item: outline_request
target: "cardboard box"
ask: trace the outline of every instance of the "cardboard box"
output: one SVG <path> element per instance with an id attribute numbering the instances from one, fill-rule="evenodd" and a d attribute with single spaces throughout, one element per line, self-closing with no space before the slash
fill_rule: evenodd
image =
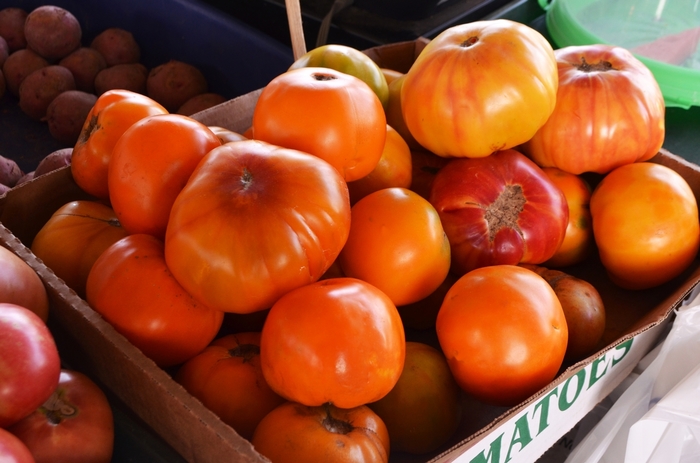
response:
<path id="1" fill-rule="evenodd" d="M 35 269 L 47 286 L 51 299 L 50 325 L 60 336 L 60 348 L 73 351 L 86 371 L 105 385 L 189 462 L 266 462 L 251 445 L 172 380 L 169 373 L 160 369 L 120 335 L 32 254 L 28 248 L 37 232 L 55 210 L 68 201 L 88 198 L 72 180 L 69 168 L 62 168 L 12 190 L 0 199 L 0 243 L 19 255 Z M 585 360 L 569 366 L 550 384 L 524 402 L 511 409 L 487 406 L 465 398 L 465 412 L 462 425 L 452 440 L 433 454 L 418 456 L 394 453 L 390 461 L 395 463 L 424 462 L 534 462 L 626 377 L 657 340 L 666 325 L 672 320 L 674 311 L 700 282 L 700 260 L 696 259 L 686 272 L 667 284 L 645 291 L 627 291 L 616 287 L 608 280 L 600 263 L 593 259 L 569 272 L 593 283 L 600 292 L 606 305 L 608 325 L 601 349 Z M 250 126 L 253 109 L 261 91 L 256 90 L 198 114 L 196 118 L 208 125 L 217 125 L 241 132 Z M 405 71 L 425 42 L 416 41 L 389 45 L 366 51 L 382 65 Z M 700 199 L 700 168 L 664 150 L 650 161 L 670 166 L 689 182 L 696 197 Z"/>

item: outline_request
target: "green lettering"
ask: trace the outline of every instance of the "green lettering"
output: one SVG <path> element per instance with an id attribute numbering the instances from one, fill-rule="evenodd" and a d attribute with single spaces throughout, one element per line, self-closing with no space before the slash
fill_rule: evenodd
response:
<path id="1" fill-rule="evenodd" d="M 592 387 L 607 371 L 607 364 L 606 357 L 604 354 L 603 356 L 594 360 L 591 365 L 591 376 L 590 376 L 588 388 Z M 602 370 L 598 375 L 598 367 L 601 363 L 604 364 L 604 368 Z"/>
<path id="2" fill-rule="evenodd" d="M 498 463 L 500 462 L 500 455 L 501 443 L 503 435 L 504 434 L 500 434 L 497 438 L 492 441 L 489 447 L 488 455 L 484 455 L 483 451 L 478 455 L 471 460 L 470 463 L 485 463 L 489 462 Z"/>
<path id="3" fill-rule="evenodd" d="M 615 351 L 623 350 L 622 355 L 618 357 L 613 356 L 612 366 L 614 366 L 625 357 L 630 350 L 633 342 L 633 338 L 628 339 L 630 340 L 625 341 L 617 346 L 616 345 Z"/>
<path id="4" fill-rule="evenodd" d="M 541 408 L 541 410 L 539 422 L 539 426 L 537 434 L 538 436 L 549 425 L 548 420 L 550 400 L 551 396 L 557 396 L 558 392 L 558 388 L 555 388 L 546 395 L 542 400 L 535 404 L 534 413 L 537 413 L 538 408 Z"/>
<path id="5" fill-rule="evenodd" d="M 563 411 L 567 410 L 576 400 L 582 391 L 585 379 L 585 369 L 581 369 L 575 375 L 571 377 L 563 384 L 562 393 L 559 397 L 559 409 Z M 568 395 L 568 388 L 571 380 L 575 378 L 577 379 L 576 387 L 576 391 L 574 397 L 569 401 L 567 397 Z"/>
<path id="6" fill-rule="evenodd" d="M 511 453 L 515 444 L 520 444 L 520 450 L 521 450 L 532 441 L 528 423 L 527 415 L 522 415 L 515 423 L 515 427 L 508 451 L 505 462 L 511 461 Z"/>

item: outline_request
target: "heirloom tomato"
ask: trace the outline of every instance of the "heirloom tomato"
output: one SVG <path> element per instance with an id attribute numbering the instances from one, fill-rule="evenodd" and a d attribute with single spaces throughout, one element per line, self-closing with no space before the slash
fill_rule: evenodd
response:
<path id="1" fill-rule="evenodd" d="M 214 338 L 222 324 L 223 312 L 209 308 L 192 298 L 173 277 L 165 262 L 162 241 L 148 234 L 134 234 L 119 240 L 104 251 L 94 264 L 87 279 L 86 291 L 87 303 L 120 333 L 161 367 L 176 365 L 187 360 L 203 350 Z"/>
<path id="2" fill-rule="evenodd" d="M 302 55 L 290 66 L 289 70 L 305 67 L 316 67 L 333 69 L 358 78 L 367 84 L 377 96 L 384 106 L 388 99 L 388 84 L 385 76 L 381 69 L 370 57 L 361 51 L 352 47 L 340 44 L 326 44 L 315 48 Z"/>
<path id="3" fill-rule="evenodd" d="M 695 260 L 700 244 L 700 230 L 697 201 L 689 185 L 681 175 L 668 167 L 650 162 L 641 162 L 621 166 L 608 173 L 597 186 L 592 195 L 590 205 L 593 223 L 593 231 L 601 261 L 613 282 L 626 289 L 645 289 L 665 283 L 683 272 Z"/>
<path id="4" fill-rule="evenodd" d="M 555 51 L 558 68 L 559 84 L 554 112 L 547 121 L 521 149 L 541 166 L 554 167 L 575 174 L 587 172 L 606 173 L 616 167 L 633 162 L 648 160 L 656 154 L 661 147 L 665 136 L 665 106 L 662 93 L 651 71 L 629 51 L 623 48 L 602 44 L 563 47 Z"/>
<path id="5" fill-rule="evenodd" d="M 221 146 L 221 141 L 207 126 L 187 116 L 176 114 L 149 116 L 135 123 L 125 131 L 114 147 L 109 164 L 108 182 L 111 205 L 125 230 L 131 234 L 144 233 L 163 239 L 173 202 L 204 155 L 216 147 Z"/>
<path id="6" fill-rule="evenodd" d="M 45 322 L 48 320 L 49 310 L 49 301 L 47 292 L 43 282 L 34 269 L 25 261 L 13 252 L 3 246 L 0 246 L 0 303 L 9 303 L 18 305 L 30 310 Z"/>
<path id="7" fill-rule="evenodd" d="M 0 455 L 2 463 L 36 463 L 30 451 L 22 441 L 7 430 L 0 428 Z"/>
<path id="8" fill-rule="evenodd" d="M 362 178 L 348 183 L 351 204 L 354 204 L 366 195 L 384 188 L 397 187 L 409 188 L 411 184 L 412 170 L 412 159 L 410 149 L 399 133 L 387 124 L 387 137 L 382 155 L 377 165 L 368 175 Z"/>
<path id="9" fill-rule="evenodd" d="M 541 276 L 523 267 L 508 265 L 494 265 L 473 270 L 461 277 L 447 293 L 436 320 L 436 331 L 440 345 L 456 380 L 463 390 L 482 402 L 500 406 L 513 406 L 535 393 L 553 380 L 562 365 L 568 341 L 568 328 L 562 307 L 553 289 Z"/>
<path id="10" fill-rule="evenodd" d="M 498 264 L 541 263 L 552 257 L 563 241 L 568 223 L 568 206 L 564 194 L 537 165 L 516 150 L 503 150 L 483 158 L 471 158 L 453 159 L 436 174 L 429 199 L 438 212 L 452 249 L 452 260 L 455 273 L 462 274 L 479 267 Z"/>
<path id="11" fill-rule="evenodd" d="M 318 406 L 329 402 L 341 408 L 351 408 L 378 400 L 389 392 L 398 379 L 403 367 L 405 354 L 404 328 L 396 308 L 387 295 L 368 283 L 353 278 L 344 277 L 319 281 L 288 292 L 273 305 L 263 326 L 261 338 L 261 363 L 264 376 L 271 388 L 288 400 L 311 406 Z"/>
<path id="12" fill-rule="evenodd" d="M 256 427 L 262 418 L 275 408 L 283 403 L 284 399 L 271 390 L 263 376 L 260 364 L 260 332 L 243 332 L 226 335 L 213 341 L 207 348 L 183 364 L 176 373 L 175 380 L 245 439 L 250 440 Z"/>
<path id="13" fill-rule="evenodd" d="M 113 89 L 102 94 L 97 100 L 86 119 L 78 139 L 73 149 L 71 160 L 71 171 L 76 184 L 89 194 L 101 199 L 109 198 L 108 181 L 108 168 L 112 150 L 120 137 L 132 124 L 145 117 L 168 112 L 162 105 L 142 94 L 122 89 Z"/>
<path id="14" fill-rule="evenodd" d="M 569 218 L 564 240 L 553 256 L 542 265 L 546 266 L 563 267 L 579 263 L 591 254 L 594 248 L 594 243 L 590 208 L 591 186 L 580 176 L 566 172 L 554 167 L 548 167 L 542 169 L 554 184 L 563 192 L 567 202 L 569 213 Z"/>
<path id="15" fill-rule="evenodd" d="M 424 149 L 415 139 L 406 125 L 402 108 L 401 91 L 406 75 L 403 74 L 389 84 L 389 95 L 388 102 L 385 108 L 387 123 L 395 129 L 403 138 L 412 150 Z"/>
<path id="16" fill-rule="evenodd" d="M 375 167 L 383 152 L 386 136 L 386 116 L 380 100 L 367 84 L 356 77 L 328 68 L 306 67 L 288 71 L 276 77 L 263 88 L 253 113 L 253 131 L 255 139 L 313 154 L 326 161 L 338 170 L 346 181 L 353 181 L 368 175 Z"/>
<path id="17" fill-rule="evenodd" d="M 450 27 L 439 34 L 426 45 L 407 73 L 401 89 L 402 110 L 407 127 L 418 143 L 435 154 L 446 157 L 484 157 L 496 151 L 514 147 L 529 140 L 554 111 L 558 81 L 556 62 L 551 45 L 539 32 L 523 24 L 505 19 L 470 22 Z"/>
<path id="18" fill-rule="evenodd" d="M 227 312 L 248 313 L 270 308 L 277 299 L 290 290 L 318 280 L 336 259 L 347 239 L 350 225 L 350 205 L 347 185 L 337 170 L 323 160 L 306 153 L 254 140 L 246 140 L 219 146 L 206 155 L 174 203 L 166 232 L 165 253 L 167 263 L 174 276 L 187 291 L 207 306 Z"/>
<path id="19" fill-rule="evenodd" d="M 0 303 L 0 386 L 0 428 L 6 427 L 18 421 L 31 413 L 49 397 L 58 385 L 60 370 L 60 360 L 58 350 L 53 337 L 45 323 L 33 312 L 16 304 Z"/>
<path id="20" fill-rule="evenodd" d="M 31 247 L 32 252 L 62 280 L 81 297 L 85 298 L 85 287 L 88 275 L 93 264 L 106 248 L 127 235 L 110 206 L 96 201 L 81 200 L 70 202 L 59 208 L 43 226 L 34 238 Z"/>
<path id="21" fill-rule="evenodd" d="M 13 425 L 8 429 L 20 438 L 31 452 L 36 463 L 111 463 L 114 444 L 114 420 L 111 406 L 101 388 L 87 376 L 77 371 L 62 369 L 60 375 L 58 386 L 51 396 L 31 414 Z"/>
<path id="22" fill-rule="evenodd" d="M 389 458 L 390 444 L 388 432 L 384 423 L 371 409 L 364 405 L 348 409 L 342 409 L 329 404 L 318 406 L 307 406 L 292 402 L 286 402 L 273 410 L 261 421 L 255 432 L 251 442 L 257 451 L 275 463 L 317 463 L 322 462 L 345 463 L 387 463 Z"/>
<path id="23" fill-rule="evenodd" d="M 348 239 L 339 256 L 339 264 L 345 276 L 361 279 L 380 289 L 398 306 L 413 303 L 430 295 L 444 280 L 450 268 L 450 245 L 437 212 L 429 202 L 416 193 L 404 188 L 386 188 L 367 195 L 353 206 L 351 212 L 351 224 Z"/>

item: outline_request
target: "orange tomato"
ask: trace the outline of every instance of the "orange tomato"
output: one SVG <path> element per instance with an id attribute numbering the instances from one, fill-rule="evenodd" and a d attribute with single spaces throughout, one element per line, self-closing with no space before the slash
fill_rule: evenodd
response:
<path id="1" fill-rule="evenodd" d="M 386 188 L 395 187 L 409 188 L 412 180 L 412 159 L 409 147 L 395 129 L 387 124 L 387 137 L 382 155 L 376 167 L 365 177 L 348 183 L 351 204 L 354 204 L 362 198 L 373 192 Z"/>
<path id="2" fill-rule="evenodd" d="M 382 155 L 386 137 L 386 118 L 381 101 L 368 85 L 357 77 L 327 68 L 303 67 L 288 71 L 276 77 L 264 87 L 256 104 L 253 115 L 253 126 L 254 138 L 287 148 L 292 148 L 312 154 L 325 160 L 338 170 L 346 181 L 357 180 L 369 174 L 375 167 Z"/>
<path id="3" fill-rule="evenodd" d="M 98 198 L 105 199 L 109 198 L 108 181 L 108 168 L 113 148 L 120 137 L 132 124 L 143 118 L 158 114 L 167 114 L 168 112 L 163 106 L 145 95 L 127 90 L 119 89 L 113 89 L 104 93 L 98 98 L 87 117 L 77 141 L 73 149 L 71 160 L 71 171 L 76 184 L 88 193 Z"/>
<path id="4" fill-rule="evenodd" d="M 31 244 L 31 250 L 38 257 L 60 278 L 81 297 L 85 298 L 85 287 L 90 270 L 102 252 L 117 241 L 127 236 L 126 230 L 122 227 L 111 207 L 96 201 L 82 200 L 68 203 L 58 209 L 39 231 Z"/>
<path id="5" fill-rule="evenodd" d="M 398 78 L 404 75 L 402 72 L 387 68 L 380 68 L 381 71 L 384 76 L 386 81 L 388 85 L 389 84 Z"/>
<path id="6" fill-rule="evenodd" d="M 350 233 L 347 241 L 339 256 L 339 263 L 345 275 L 363 280 L 382 290 L 398 306 L 413 303 L 430 295 L 444 280 L 450 269 L 451 259 L 450 245 L 437 212 L 429 202 L 416 193 L 404 188 L 387 188 L 375 192 L 365 197 L 352 207 Z"/>
<path id="7" fill-rule="evenodd" d="M 176 114 L 167 114 L 147 117 L 138 121 L 126 130 L 114 147 L 110 161 L 108 175 L 109 193 L 112 206 L 121 224 L 130 234 L 143 233 L 150 234 L 160 239 L 164 238 L 172 205 L 197 165 L 204 155 L 216 147 L 221 146 L 221 141 L 207 126 L 187 116 Z"/>
<path id="8" fill-rule="evenodd" d="M 341 409 L 329 404 L 313 407 L 290 402 L 281 405 L 268 414 L 260 423 L 253 436 L 252 443 L 257 451 L 275 463 L 314 463 L 325 462 L 348 463 L 388 463 L 390 448 L 388 431 L 380 418 L 368 406 L 361 406 L 350 409 Z"/>
<path id="9" fill-rule="evenodd" d="M 208 126 L 209 129 L 218 137 L 222 144 L 230 142 L 244 140 L 248 138 L 243 135 L 220 126 Z"/>
<path id="10" fill-rule="evenodd" d="M 482 402 L 502 406 L 516 405 L 551 382 L 562 365 L 568 342 L 568 329 L 563 309 L 552 287 L 540 276 L 530 270 L 515 265 L 496 265 L 474 269 L 462 276 L 447 293 L 436 320 L 436 330 L 439 342 L 454 376 L 461 388 Z"/>
<path id="11" fill-rule="evenodd" d="M 34 269 L 24 260 L 4 246 L 0 246 L 0 303 L 9 303 L 18 305 L 31 311 L 45 322 L 48 320 L 49 310 L 49 301 L 47 292 L 43 282 Z"/>
<path id="12" fill-rule="evenodd" d="M 386 395 L 396 383 L 403 368 L 405 353 L 404 331 L 397 309 L 388 297 L 377 288 L 361 280 L 345 277 L 319 281 L 288 292 L 273 305 L 263 326 L 261 340 L 261 363 L 264 376 L 271 388 L 288 400 L 311 406 L 318 406 L 329 402 L 341 408 L 351 408 L 375 401 Z"/>
<path id="13" fill-rule="evenodd" d="M 422 150 L 424 149 L 415 139 L 406 125 L 402 110 L 401 91 L 405 77 L 405 73 L 391 82 L 388 87 L 389 93 L 388 99 L 385 110 L 387 123 L 395 129 L 403 138 L 412 150 Z"/>
<path id="14" fill-rule="evenodd" d="M 624 288 L 636 290 L 654 287 L 666 282 L 682 273 L 695 260 L 700 244 L 700 229 L 697 200 L 685 179 L 675 171 L 663 165 L 647 162 L 623 165 L 608 173 L 597 186 L 592 195 L 590 205 L 593 222 L 593 231 L 601 261 L 613 282 Z"/>

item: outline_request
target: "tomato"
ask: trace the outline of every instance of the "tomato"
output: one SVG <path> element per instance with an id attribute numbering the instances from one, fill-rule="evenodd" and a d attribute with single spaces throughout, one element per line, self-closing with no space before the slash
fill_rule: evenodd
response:
<path id="1" fill-rule="evenodd" d="M 112 458 L 114 443 L 114 420 L 111 406 L 101 388 L 87 376 L 77 371 L 62 369 L 60 375 L 58 386 L 49 399 L 37 408 L 33 413 L 11 426 L 9 430 L 23 441 L 32 454 L 37 463 L 109 463 Z"/>
<path id="2" fill-rule="evenodd" d="M 229 142 L 236 141 L 248 139 L 243 135 L 220 126 L 208 126 L 209 129 L 218 137 L 222 144 Z"/>
<path id="3" fill-rule="evenodd" d="M 591 186 L 581 177 L 553 167 L 542 168 L 551 181 L 563 192 L 567 202 L 569 213 L 569 218 L 563 242 L 553 256 L 544 262 L 544 266 L 563 267 L 579 263 L 585 260 L 594 250 L 594 242 L 590 209 Z"/>
<path id="4" fill-rule="evenodd" d="M 412 162 L 412 179 L 410 189 L 426 199 L 429 199 L 433 181 L 438 171 L 448 163 L 451 159 L 441 157 L 427 151 L 422 150 L 411 150 Z"/>
<path id="5" fill-rule="evenodd" d="M 127 129 L 114 147 L 109 165 L 108 180 L 111 204 L 122 226 L 131 234 L 144 233 L 163 239 L 172 205 L 202 157 L 216 147 L 221 146 L 221 141 L 207 126 L 189 117 L 177 114 L 167 114 L 147 117 L 140 120 Z"/>
<path id="6" fill-rule="evenodd" d="M 613 170 L 604 177 L 593 192 L 590 205 L 593 222 L 593 231 L 601 261 L 612 281 L 623 288 L 636 290 L 654 287 L 666 282 L 682 273 L 695 260 L 700 244 L 700 230 L 697 201 L 689 185 L 681 175 L 666 166 L 647 162 L 624 165 Z"/>
<path id="7" fill-rule="evenodd" d="M 273 305 L 263 326 L 261 338 L 261 363 L 264 376 L 271 388 L 288 400 L 311 406 L 317 406 L 329 402 L 341 408 L 351 408 L 378 400 L 389 392 L 398 379 L 403 367 L 405 352 L 404 330 L 396 307 L 383 292 L 366 282 L 352 278 L 345 277 L 319 281 L 288 292 Z"/>
<path id="8" fill-rule="evenodd" d="M 651 71 L 629 51 L 624 48 L 600 44 L 564 47 L 555 51 L 558 69 L 559 85 L 554 112 L 548 120 L 522 148 L 540 166 L 555 167 L 574 174 L 587 172 L 606 173 L 619 166 L 629 163 L 648 160 L 656 154 L 662 146 L 665 135 L 665 107 L 663 95 Z"/>
<path id="9" fill-rule="evenodd" d="M 411 186 L 412 166 L 412 159 L 409 147 L 400 135 L 391 126 L 387 125 L 387 137 L 382 155 L 377 165 L 368 175 L 362 178 L 348 183 L 351 204 L 354 204 L 366 195 L 384 188 L 397 187 L 407 188 Z"/>
<path id="10" fill-rule="evenodd" d="M 404 73 L 393 69 L 380 67 L 380 69 L 386 80 L 388 85 L 395 80 L 400 77 L 404 75 Z"/>
<path id="11" fill-rule="evenodd" d="M 462 276 L 447 294 L 436 319 L 436 331 L 440 345 L 455 378 L 461 388 L 482 402 L 500 406 L 516 405 L 550 383 L 554 378 L 563 362 L 568 340 L 568 330 L 564 313 L 555 292 L 547 282 L 533 271 L 518 266 L 506 265 L 496 265 L 476 269 Z"/>
<path id="12" fill-rule="evenodd" d="M 4 429 L 0 427 L 0 455 L 2 463 L 35 463 L 35 461 L 29 450 L 20 439 Z"/>
<path id="13" fill-rule="evenodd" d="M 415 139 L 406 125 L 402 108 L 401 91 L 406 75 L 404 74 L 389 84 L 388 88 L 389 94 L 388 101 L 385 108 L 387 123 L 395 129 L 403 138 L 412 150 L 425 150 Z"/>
<path id="14" fill-rule="evenodd" d="M 175 279 L 165 263 L 163 242 L 147 234 L 128 235 L 107 248 L 95 262 L 88 276 L 86 288 L 87 301 L 94 310 L 100 314 L 120 333 L 162 368 L 184 362 L 200 352 L 213 340 L 222 324 L 223 313 L 205 306 L 190 296 Z"/>
<path id="15" fill-rule="evenodd" d="M 49 397 L 58 385 L 60 372 L 60 358 L 54 339 L 44 321 L 33 312 L 16 304 L 0 303 L 0 385 L 0 428 L 6 427 L 18 421 L 31 413 Z"/>
<path id="16" fill-rule="evenodd" d="M 355 77 L 332 69 L 313 67 L 304 67 L 288 71 L 276 77 L 263 88 L 254 110 L 252 126 L 255 139 L 313 154 L 328 162 L 339 171 L 346 181 L 357 180 L 369 174 L 375 167 L 382 155 L 386 137 L 386 117 L 380 100 L 367 84 Z"/>
<path id="17" fill-rule="evenodd" d="M 450 27 L 439 34 L 427 44 L 407 73 L 401 92 L 401 99 L 406 125 L 419 144 L 435 154 L 446 157 L 483 157 L 497 151 L 515 147 L 529 140 L 546 121 L 555 107 L 558 82 L 556 61 L 552 47 L 540 33 L 526 25 L 506 19 L 496 19 L 471 22 Z"/>
<path id="18" fill-rule="evenodd" d="M 0 246 L 0 303 L 12 303 L 29 309 L 46 322 L 49 314 L 49 301 L 47 292 L 43 282 L 36 272 L 28 263 L 4 246 Z"/>
<path id="19" fill-rule="evenodd" d="M 251 443 L 259 453 L 276 463 L 311 463 L 326 462 L 349 463 L 387 463 L 389 458 L 389 436 L 385 424 L 367 405 L 349 409 L 341 409 L 328 404 L 322 406 L 312 407 L 290 402 L 279 406 L 264 418 L 256 430 Z"/>
<path id="20" fill-rule="evenodd" d="M 71 160 L 71 171 L 76 184 L 88 193 L 98 198 L 105 199 L 109 198 L 108 181 L 108 168 L 112 150 L 120 137 L 132 124 L 145 117 L 157 114 L 167 114 L 168 112 L 162 105 L 142 94 L 122 89 L 112 89 L 99 96 L 87 117 L 77 141 L 73 149 Z"/>
<path id="21" fill-rule="evenodd" d="M 404 326 L 405 327 L 416 330 L 430 330 L 434 329 L 437 315 L 447 292 L 459 277 L 452 272 L 449 272 L 446 277 L 436 290 L 426 297 L 416 302 L 397 307 Z"/>
<path id="22" fill-rule="evenodd" d="M 385 76 L 381 69 L 370 57 L 359 50 L 352 47 L 340 44 L 325 44 L 312 49 L 300 57 L 290 66 L 289 70 L 305 67 L 316 67 L 333 69 L 358 78 L 367 84 L 377 96 L 384 106 L 388 100 L 388 84 Z"/>
<path id="23" fill-rule="evenodd" d="M 445 278 L 450 268 L 450 245 L 437 212 L 431 204 L 416 193 L 404 188 L 387 188 L 375 192 L 365 197 L 352 207 L 350 233 L 347 241 L 338 258 L 344 275 L 364 280 L 384 292 L 398 306 L 413 303 L 426 297 L 438 288 Z"/>
<path id="24" fill-rule="evenodd" d="M 318 280 L 336 259 L 347 239 L 350 225 L 350 206 L 347 185 L 338 172 L 327 163 L 312 155 L 254 140 L 224 144 L 206 155 L 173 205 L 165 240 L 166 261 L 173 275 L 190 294 L 207 306 L 227 312 L 248 313 L 270 308 L 277 299 L 290 290 Z"/>
<path id="25" fill-rule="evenodd" d="M 97 201 L 82 200 L 70 202 L 59 208 L 43 226 L 36 235 L 31 245 L 31 251 L 62 280 L 81 297 L 85 299 L 85 286 L 89 272 L 95 261 L 107 247 L 127 235 L 111 207 Z"/>
<path id="26" fill-rule="evenodd" d="M 269 388 L 263 376 L 260 364 L 260 332 L 244 332 L 224 336 L 215 340 L 203 351 L 183 364 L 177 372 L 175 379 L 191 394 L 198 399 L 245 439 L 250 440 L 257 425 L 268 413 L 285 401 Z"/>
<path id="27" fill-rule="evenodd" d="M 456 431 L 462 418 L 461 391 L 451 372 L 444 356 L 438 349 L 420 342 L 407 342 L 405 365 L 402 373 L 396 385 L 385 397 L 368 405 L 382 420 L 388 429 L 392 451 L 399 451 L 414 454 L 424 454 L 435 450 L 445 443 Z"/>
<path id="28" fill-rule="evenodd" d="M 514 150 L 504 150 L 483 158 L 472 158 L 454 159 L 437 173 L 432 186 L 430 200 L 439 214 L 452 248 L 452 260 L 455 273 L 462 274 L 479 267 L 498 264 L 541 263 L 552 257 L 563 241 L 568 223 L 568 207 L 565 196 L 540 168 L 525 156 Z"/>

